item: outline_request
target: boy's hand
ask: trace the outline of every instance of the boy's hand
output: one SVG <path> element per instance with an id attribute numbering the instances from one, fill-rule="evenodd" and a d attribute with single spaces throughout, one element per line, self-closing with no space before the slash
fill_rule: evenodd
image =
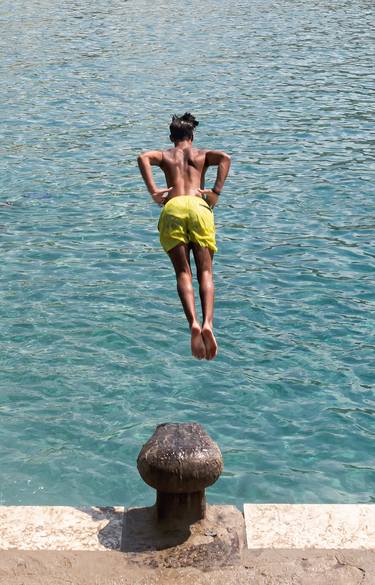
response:
<path id="1" fill-rule="evenodd" d="M 216 193 L 211 190 L 213 189 L 197 189 L 197 196 L 202 197 L 211 207 L 215 206 L 218 200 L 218 197 Z"/>
<path id="2" fill-rule="evenodd" d="M 206 194 L 210 194 L 214 192 L 212 190 L 208 188 L 209 189 L 199 189 L 201 188 L 197 189 L 197 191 L 198 195 L 202 196 Z"/>
<path id="3" fill-rule="evenodd" d="M 173 189 L 173 187 L 169 187 L 171 188 L 158 189 L 154 191 L 151 195 L 154 202 L 161 206 L 163 205 L 167 194 Z"/>

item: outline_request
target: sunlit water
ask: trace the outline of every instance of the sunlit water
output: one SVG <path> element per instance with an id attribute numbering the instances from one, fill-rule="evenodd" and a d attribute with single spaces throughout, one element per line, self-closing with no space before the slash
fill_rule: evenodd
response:
<path id="1" fill-rule="evenodd" d="M 1 267 L 0 425 L 1 504 L 140 504 L 152 502 L 154 495 L 138 476 L 135 463 L 139 450 L 158 422 L 195 421 L 202 423 L 224 452 L 225 472 L 208 494 L 212 502 L 374 502 L 375 459 L 374 438 L 374 224 L 374 13 L 372 0 L 334 2 L 326 0 L 183 1 L 65 0 L 61 2 L 7 0 L 1 3 L 1 199 L 13 205 L 0 207 Z M 202 363 L 191 358 L 186 324 L 177 298 L 172 268 L 160 247 L 156 228 L 159 209 L 152 204 L 138 175 L 136 156 L 142 149 L 168 147 L 168 126 L 171 114 L 192 111 L 201 122 L 195 139 L 201 146 L 226 149 L 233 157 L 232 171 L 216 212 L 219 250 L 216 260 L 216 330 L 221 352 L 215 361 Z"/>

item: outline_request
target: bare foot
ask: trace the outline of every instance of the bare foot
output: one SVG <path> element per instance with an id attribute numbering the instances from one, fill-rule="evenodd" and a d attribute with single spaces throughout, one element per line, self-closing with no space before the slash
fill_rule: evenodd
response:
<path id="1" fill-rule="evenodd" d="M 192 355 L 198 359 L 202 359 L 206 358 L 206 349 L 205 344 L 202 337 L 200 325 L 196 324 L 197 325 L 192 325 L 191 330 L 191 347 Z"/>
<path id="2" fill-rule="evenodd" d="M 217 343 L 212 330 L 209 326 L 204 326 L 202 330 L 202 337 L 205 345 L 206 351 L 206 359 L 211 360 L 216 357 L 218 348 Z"/>

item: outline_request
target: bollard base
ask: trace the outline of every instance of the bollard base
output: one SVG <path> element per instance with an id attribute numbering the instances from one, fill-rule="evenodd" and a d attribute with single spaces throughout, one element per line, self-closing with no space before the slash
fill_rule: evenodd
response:
<path id="1" fill-rule="evenodd" d="M 148 508 L 140 508 L 130 509 L 125 513 L 124 520 L 121 550 L 127 553 L 128 561 L 144 567 L 161 568 L 175 568 L 192 566 L 203 569 L 236 565 L 240 562 L 241 554 L 245 541 L 245 526 L 243 516 L 239 510 L 233 506 L 207 506 L 205 518 L 193 524 L 183 524 L 178 528 L 158 522 L 156 506 Z"/>
<path id="2" fill-rule="evenodd" d="M 158 491 L 156 502 L 157 515 L 159 522 L 167 523 L 171 526 L 185 524 L 190 524 L 204 519 L 206 508 L 206 501 L 204 491 L 188 493 L 165 493 Z"/>

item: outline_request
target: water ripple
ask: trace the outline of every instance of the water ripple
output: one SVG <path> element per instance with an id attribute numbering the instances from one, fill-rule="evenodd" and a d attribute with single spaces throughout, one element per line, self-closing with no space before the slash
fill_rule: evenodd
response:
<path id="1" fill-rule="evenodd" d="M 46 0 L 4 1 L 0 9 L 3 34 L 0 43 L 6 77 L 1 89 L 2 120 L 0 199 L 1 276 L 0 401 L 2 460 L 1 502 L 8 504 L 143 504 L 154 497 L 136 474 L 135 459 L 141 446 L 159 422 L 196 420 L 204 424 L 223 449 L 226 471 L 210 492 L 212 501 L 347 502 L 374 502 L 374 274 L 374 104 L 371 93 L 374 83 L 372 33 L 375 24 L 372 4 L 367 0 L 338 3 L 255 0 L 226 3 L 212 0 L 186 7 L 175 0 L 150 6 L 149 2 L 64 2 L 52 7 Z M 233 169 L 216 215 L 220 251 L 215 262 L 219 356 L 212 364 L 191 360 L 185 322 L 176 295 L 172 271 L 156 240 L 158 209 L 152 206 L 141 183 L 135 161 L 140 150 L 167 145 L 170 114 L 191 109 L 201 121 L 196 139 L 203 147 L 224 148 L 233 155 Z"/>

